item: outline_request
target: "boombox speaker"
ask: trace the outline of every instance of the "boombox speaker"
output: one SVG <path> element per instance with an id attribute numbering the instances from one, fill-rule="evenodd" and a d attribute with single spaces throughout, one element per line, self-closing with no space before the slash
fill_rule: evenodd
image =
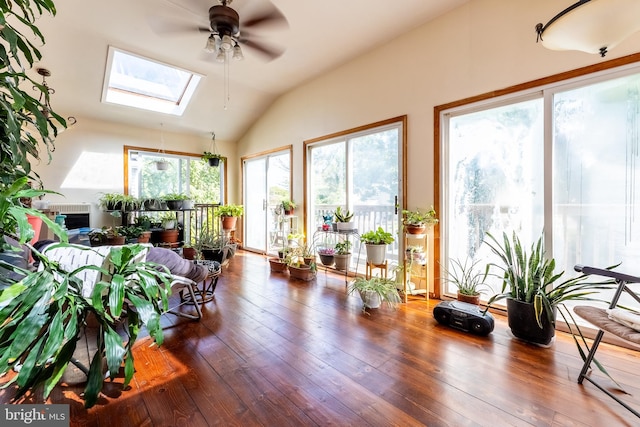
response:
<path id="1" fill-rule="evenodd" d="M 459 301 L 444 301 L 434 306 L 433 314 L 438 323 L 457 329 L 479 335 L 487 335 L 493 331 L 494 327 L 494 317 L 489 313 L 483 313 L 479 306 Z"/>

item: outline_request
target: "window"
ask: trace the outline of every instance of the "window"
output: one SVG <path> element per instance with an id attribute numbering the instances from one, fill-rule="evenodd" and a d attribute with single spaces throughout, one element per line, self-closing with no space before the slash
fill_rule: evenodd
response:
<path id="1" fill-rule="evenodd" d="M 440 149 L 444 180 L 440 184 L 440 202 L 443 207 L 441 265 L 449 265 L 449 259 L 469 259 L 492 262 L 490 251 L 482 243 L 484 234 L 489 231 L 499 239 L 503 232 L 516 231 L 527 248 L 544 230 L 547 254 L 555 258 L 558 270 L 574 276 L 573 265 L 581 264 L 605 267 L 623 263 L 619 270 L 636 275 L 640 273 L 637 260 L 640 249 L 640 229 L 637 225 L 640 218 L 640 65 L 569 80 L 532 92 L 516 93 L 495 101 L 453 108 L 440 113 L 442 136 Z M 452 284 L 444 284 L 445 294 L 456 294 Z M 493 291 L 498 291 L 499 280 L 495 279 Z"/>
<path id="2" fill-rule="evenodd" d="M 198 154 L 158 152 L 143 148 L 125 146 L 125 155 L 127 162 L 125 176 L 125 183 L 129 194 L 139 198 L 153 198 L 172 193 L 182 193 L 189 194 L 196 203 L 222 204 L 224 200 L 225 171 L 226 167 L 223 159 L 218 167 L 210 167 Z M 160 161 L 168 163 L 166 170 L 159 170 L 157 164 Z"/>
<path id="3" fill-rule="evenodd" d="M 114 48 L 110 46 L 107 64 L 105 83 L 103 90 L 103 102 L 113 103 L 175 115 L 182 115 L 194 92 L 201 78 L 200 75 Z"/>

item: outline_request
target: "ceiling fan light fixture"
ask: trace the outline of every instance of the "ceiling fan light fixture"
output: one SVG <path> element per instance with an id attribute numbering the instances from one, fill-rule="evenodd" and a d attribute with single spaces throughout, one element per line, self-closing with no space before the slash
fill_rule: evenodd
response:
<path id="1" fill-rule="evenodd" d="M 224 35 L 222 38 L 220 48 L 223 50 L 227 51 L 232 49 L 234 42 L 230 35 Z"/>
<path id="2" fill-rule="evenodd" d="M 233 49 L 233 59 L 237 60 L 241 60 L 244 59 L 244 58 L 241 47 L 240 46 L 238 43 L 236 43 Z"/>
<path id="3" fill-rule="evenodd" d="M 640 22 L 637 18 L 640 14 L 640 3 L 636 0 L 580 0 L 563 10 L 544 25 L 540 23 L 536 25 L 537 39 L 545 48 L 553 50 L 575 50 L 605 56 L 607 52 L 628 37 L 640 30 Z"/>
<path id="4" fill-rule="evenodd" d="M 220 48 L 216 56 L 216 61 L 222 63 L 224 63 L 226 60 L 226 51 Z"/>
<path id="5" fill-rule="evenodd" d="M 207 40 L 205 47 L 205 51 L 211 53 L 215 52 L 217 48 L 216 44 L 216 40 L 214 36 L 215 35 L 210 35 Z"/>

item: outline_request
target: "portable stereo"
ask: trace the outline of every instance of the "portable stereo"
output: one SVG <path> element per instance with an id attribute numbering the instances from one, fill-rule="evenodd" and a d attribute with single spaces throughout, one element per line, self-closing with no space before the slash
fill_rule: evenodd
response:
<path id="1" fill-rule="evenodd" d="M 433 314 L 438 323 L 466 332 L 469 332 L 478 335 L 487 335 L 493 331 L 494 327 L 494 317 L 489 313 L 483 313 L 479 306 L 473 304 L 457 301 L 442 301 L 434 307 Z"/>

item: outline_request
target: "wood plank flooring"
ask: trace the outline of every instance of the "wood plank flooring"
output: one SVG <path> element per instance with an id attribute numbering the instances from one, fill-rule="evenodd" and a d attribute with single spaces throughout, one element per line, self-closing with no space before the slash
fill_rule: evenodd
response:
<path id="1" fill-rule="evenodd" d="M 266 257 L 240 251 L 221 275 L 214 300 L 204 305 L 204 318 L 199 322 L 164 315 L 165 343 L 159 348 L 143 337 L 136 346 L 136 374 L 129 390 L 121 390 L 121 378 L 105 386 L 104 395 L 95 407 L 86 411 L 81 404 L 82 375 L 70 368 L 65 384 L 56 388 L 48 402 L 70 404 L 72 426 L 418 426 L 640 426 L 639 420 L 590 384 L 579 385 L 575 382 L 582 364 L 571 337 L 560 332 L 552 346 L 545 349 L 519 342 L 510 336 L 504 317 L 496 315 L 496 330 L 487 337 L 477 337 L 438 325 L 431 314 L 436 301 L 412 300 L 395 311 L 385 307 L 363 315 L 359 296 L 346 296 L 344 277 L 321 271 L 313 282 L 297 281 L 270 271 Z M 640 407 L 640 353 L 602 344 L 598 358 L 630 394 L 622 398 Z M 12 388 L 0 391 L 0 403 L 9 402 Z M 37 393 L 23 401 L 42 403 Z"/>

